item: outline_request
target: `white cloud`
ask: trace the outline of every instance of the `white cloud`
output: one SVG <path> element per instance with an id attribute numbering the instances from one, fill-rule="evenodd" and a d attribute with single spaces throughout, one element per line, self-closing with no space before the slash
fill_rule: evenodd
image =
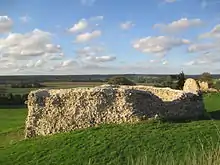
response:
<path id="1" fill-rule="evenodd" d="M 35 67 L 39 67 L 43 65 L 45 62 L 44 60 L 40 59 L 39 60 L 38 59 L 34 65 Z"/>
<path id="2" fill-rule="evenodd" d="M 169 37 L 163 36 L 154 37 L 148 36 L 150 37 L 142 38 L 138 40 L 133 43 L 133 47 L 138 50 L 142 52 L 143 53 L 149 53 L 157 55 L 162 56 L 166 55 L 166 53 L 176 47 L 177 47 L 191 43 L 190 42 L 190 41 L 185 39 L 181 39 Z"/>
<path id="3" fill-rule="evenodd" d="M 74 33 L 79 32 L 84 30 L 88 27 L 88 23 L 86 19 L 82 19 L 77 23 L 72 26 L 72 27 L 68 29 L 69 32 Z"/>
<path id="4" fill-rule="evenodd" d="M 193 53 L 197 53 L 197 57 L 185 63 L 184 62 L 184 66 L 189 66 L 197 68 L 201 70 L 216 71 L 216 70 L 214 69 L 219 68 L 220 63 L 220 59 L 219 52 L 220 52 L 219 41 L 217 40 L 212 40 L 214 41 L 203 43 L 195 43 L 189 46 L 188 48 L 188 52 Z M 202 38 L 208 38 L 215 39 L 220 38 L 220 25 L 216 25 L 210 32 L 206 33 L 203 34 L 198 37 Z"/>
<path id="5" fill-rule="evenodd" d="M 153 59 L 149 60 L 149 63 L 152 64 L 157 65 L 158 64 L 167 65 L 168 63 L 168 61 L 164 59 Z M 145 64 L 147 63 L 145 62 L 144 62 Z"/>
<path id="6" fill-rule="evenodd" d="M 45 58 L 47 58 L 49 60 L 62 60 L 64 56 L 62 52 L 61 54 L 57 55 L 53 55 L 45 56 Z"/>
<path id="7" fill-rule="evenodd" d="M 87 60 L 91 62 L 107 62 L 116 60 L 116 57 L 114 56 L 98 56 L 100 57 L 96 56 L 98 57 L 94 56 L 89 56 L 84 59 Z"/>
<path id="8" fill-rule="evenodd" d="M 203 22 L 199 19 L 193 19 L 181 18 L 180 20 L 174 21 L 168 24 L 156 24 L 152 27 L 155 28 L 157 28 L 164 32 L 173 33 L 179 32 L 187 29 L 193 27 L 197 27 L 203 25 Z"/>
<path id="9" fill-rule="evenodd" d="M 104 47 L 100 46 L 89 46 L 85 47 L 76 51 L 77 57 L 82 63 L 101 63 L 108 62 L 116 60 L 116 57 L 115 56 L 107 55 L 109 54 Z"/>
<path id="10" fill-rule="evenodd" d="M 0 51 L 2 55 L 2 56 L 7 57 L 18 59 L 24 59 L 32 57 L 44 56 L 47 55 L 47 56 L 52 55 L 58 55 L 62 54 L 62 51 L 60 45 L 56 45 L 52 44 L 51 37 L 52 39 L 52 34 L 48 32 L 42 31 L 38 29 L 36 29 L 28 33 L 23 34 L 17 33 L 11 33 L 5 38 L 0 38 Z"/>
<path id="11" fill-rule="evenodd" d="M 67 59 L 69 60 L 66 60 L 62 62 L 61 61 L 61 66 L 64 67 L 66 67 L 71 65 L 75 63 L 76 62 L 72 59 Z"/>
<path id="12" fill-rule="evenodd" d="M 76 53 L 79 57 L 83 57 L 81 56 L 85 57 L 93 55 L 102 54 L 105 50 L 103 47 L 99 46 L 87 46 L 83 48 L 76 51 Z"/>
<path id="13" fill-rule="evenodd" d="M 94 39 L 100 37 L 102 33 L 101 32 L 100 30 L 94 30 L 96 31 L 88 32 L 81 34 L 77 35 L 76 38 L 75 42 L 78 43 L 84 43 Z"/>
<path id="14" fill-rule="evenodd" d="M 183 64 L 187 66 L 193 66 L 191 65 L 198 66 L 205 66 L 205 65 L 209 67 L 210 67 L 210 64 L 214 69 L 216 64 L 218 67 L 220 64 L 220 57 L 218 53 L 219 52 L 206 52 L 208 53 L 203 53 L 203 54 L 198 56 L 194 59 Z"/>
<path id="15" fill-rule="evenodd" d="M 153 63 L 156 61 L 152 59 L 148 62 Z"/>
<path id="16" fill-rule="evenodd" d="M 37 59 L 39 60 L 28 60 L 24 62 L 19 64 L 18 66 L 17 64 L 17 69 L 19 70 L 23 69 L 21 70 L 28 69 L 33 68 L 31 69 L 36 68 L 40 69 L 37 67 L 41 67 L 46 64 L 47 61 L 46 61 L 42 59 Z"/>
<path id="17" fill-rule="evenodd" d="M 19 60 L 13 58 L 7 57 L 5 57 L 1 58 L 0 63 L 0 68 L 7 69 L 9 70 L 3 70 L 5 71 L 0 70 L 0 74 L 8 72 L 25 73 L 25 74 L 30 73 L 30 74 L 34 73 L 43 74 L 51 68 L 49 67 L 54 67 L 56 68 L 61 66 L 62 65 L 57 65 L 58 62 L 64 58 L 57 59 L 55 60 L 51 58 L 55 58 L 55 57 L 55 55 L 50 56 L 46 55 L 42 55 L 44 56 L 41 56 L 33 58 L 26 58 L 22 60 L 17 61 Z M 61 56 L 56 56 L 57 57 L 63 57 Z"/>
<path id="18" fill-rule="evenodd" d="M 120 24 L 120 28 L 124 30 L 126 30 L 130 29 L 136 25 L 131 21 L 127 21 L 125 22 Z"/>
<path id="19" fill-rule="evenodd" d="M 184 65 L 186 66 L 190 66 L 195 64 L 195 61 L 187 61 L 189 62 L 185 62 Z"/>
<path id="20" fill-rule="evenodd" d="M 7 33 L 11 31 L 13 24 L 13 22 L 11 18 L 7 16 L 0 16 L 0 34 L 3 33 Z"/>
<path id="21" fill-rule="evenodd" d="M 26 23 L 30 21 L 32 19 L 30 17 L 26 15 L 27 16 L 23 16 L 19 18 L 23 23 Z"/>
<path id="22" fill-rule="evenodd" d="M 217 49 L 220 49 L 217 43 L 213 42 L 214 43 L 203 43 L 193 44 L 188 47 L 188 52 L 193 53 L 201 52 L 205 52 Z"/>
<path id="23" fill-rule="evenodd" d="M 201 38 L 220 38 L 220 24 L 217 25 L 209 32 L 203 34 L 198 37 Z"/>
<path id="24" fill-rule="evenodd" d="M 61 52 L 61 46 L 59 45 L 54 45 L 50 43 L 51 44 L 46 44 L 45 47 L 46 52 L 49 53 L 53 54 L 54 53 Z"/>
<path id="25" fill-rule="evenodd" d="M 56 73 L 69 74 L 73 74 L 76 68 L 77 72 L 79 70 L 81 70 L 80 66 L 76 60 L 72 59 L 65 59 L 60 62 L 50 66 L 51 67 L 47 68 L 48 71 Z"/>
<path id="26" fill-rule="evenodd" d="M 100 15 L 98 16 L 94 16 L 87 19 L 83 18 L 73 25 L 72 27 L 67 29 L 68 32 L 73 33 L 77 33 L 82 32 L 94 25 L 94 22 L 96 26 L 98 25 L 97 21 L 102 21 L 104 18 L 105 17 Z"/>

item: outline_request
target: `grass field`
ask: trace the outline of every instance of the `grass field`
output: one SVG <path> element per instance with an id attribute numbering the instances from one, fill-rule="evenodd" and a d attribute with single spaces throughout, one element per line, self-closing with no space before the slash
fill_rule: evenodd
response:
<path id="1" fill-rule="evenodd" d="M 213 111 L 220 110 L 220 93 L 213 93 L 211 94 L 206 94 L 204 97 L 204 101 L 205 107 L 209 112 Z"/>
<path id="2" fill-rule="evenodd" d="M 23 139 L 24 135 L 24 125 L 25 119 L 27 115 L 27 109 L 23 108 L 15 108 L 17 109 L 11 108 L 5 109 L 1 108 L 0 111 L 0 148 L 4 147 L 2 146 L 6 146 L 9 144 L 17 141 Z"/>
<path id="3" fill-rule="evenodd" d="M 0 164 L 7 165 L 32 165 L 36 164 L 43 165 L 55 164 L 60 165 L 79 165 L 83 164 L 106 165 L 114 164 L 115 165 L 123 165 L 127 164 L 136 165 L 144 164 L 178 165 L 220 165 L 220 120 L 205 120 L 182 123 L 144 122 L 138 124 L 104 125 L 96 128 L 92 128 L 65 133 L 44 137 L 38 137 L 33 139 L 23 140 L 23 133 L 24 123 L 27 112 L 27 109 L 0 109 Z M 220 109 L 220 94 L 204 95 L 204 101 L 206 109 L 213 115 L 218 114 Z"/>

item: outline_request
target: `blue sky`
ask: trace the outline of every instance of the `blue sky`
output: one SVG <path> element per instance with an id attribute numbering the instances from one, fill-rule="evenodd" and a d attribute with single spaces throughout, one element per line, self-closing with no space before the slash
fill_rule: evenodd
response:
<path id="1" fill-rule="evenodd" d="M 220 30 L 220 0 L 117 0 L 66 0 L 65 2 L 60 0 L 51 1 L 47 0 L 32 0 L 31 2 L 27 0 L 1 0 L 0 11 L 0 75 L 6 75 L 29 74 L 100 74 L 123 73 L 144 73 L 149 74 L 162 73 L 178 73 L 182 70 L 188 74 L 199 74 L 206 71 L 213 73 L 219 73 L 220 56 L 219 52 Z"/>

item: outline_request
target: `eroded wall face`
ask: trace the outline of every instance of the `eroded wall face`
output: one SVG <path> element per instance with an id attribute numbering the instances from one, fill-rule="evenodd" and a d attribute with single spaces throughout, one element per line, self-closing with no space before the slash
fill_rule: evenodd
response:
<path id="1" fill-rule="evenodd" d="M 156 115 L 162 116 L 166 118 L 179 117 L 196 117 L 200 115 L 204 112 L 199 96 L 193 95 L 186 95 L 184 92 L 175 90 L 167 89 L 162 90 L 157 88 L 154 89 L 151 87 L 144 89 L 140 86 L 132 87 L 116 87 L 118 88 L 104 86 L 88 89 L 72 89 L 50 90 L 40 90 L 31 92 L 28 97 L 28 116 L 26 122 L 26 138 L 33 137 L 39 135 L 47 135 L 62 132 L 67 132 L 73 130 L 95 126 L 106 123 L 106 124 L 111 123 L 136 122 L 144 119 L 153 117 Z"/>
<path id="2" fill-rule="evenodd" d="M 133 89 L 140 90 L 149 91 L 153 93 L 153 94 L 157 96 L 165 102 L 167 101 L 171 101 L 175 100 L 179 98 L 183 95 L 184 92 L 179 90 L 175 90 L 168 88 L 159 88 L 148 86 L 136 86 L 132 87 Z"/>

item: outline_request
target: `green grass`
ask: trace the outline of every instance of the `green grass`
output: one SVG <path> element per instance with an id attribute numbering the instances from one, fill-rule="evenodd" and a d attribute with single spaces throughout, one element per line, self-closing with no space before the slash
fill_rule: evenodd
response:
<path id="1" fill-rule="evenodd" d="M 0 150 L 0 163 L 5 165 L 10 164 L 44 164 L 85 164 L 90 161 L 93 164 L 126 164 L 129 157 L 135 159 L 146 154 L 149 157 L 154 157 L 165 154 L 170 155 L 179 159 L 184 157 L 186 152 L 196 149 L 196 154 L 200 154 L 201 151 L 207 150 L 211 150 L 214 145 L 220 140 L 215 126 L 220 126 L 220 121 L 212 122 L 214 121 L 198 121 L 200 122 L 182 123 L 175 124 L 169 123 L 160 124 L 156 123 L 143 123 L 132 125 L 128 124 L 120 125 L 111 125 L 95 128 L 91 128 L 86 130 L 76 131 L 71 133 L 59 134 L 47 137 L 40 137 L 24 141 L 7 146 L 4 150 Z M 205 147 L 202 149 L 201 143 Z M 161 157 L 160 159 L 165 159 L 165 157 Z"/>
<path id="2" fill-rule="evenodd" d="M 220 164 L 220 120 L 204 120 L 185 123 L 172 123 L 150 122 L 144 122 L 136 124 L 104 125 L 96 128 L 92 128 L 66 133 L 57 134 L 52 136 L 34 138 L 20 141 L 23 134 L 21 127 L 24 125 L 24 119 L 27 111 L 20 109 L 20 112 L 16 110 L 0 110 L 0 118 L 2 121 L 0 125 L 0 164 L 7 165 L 33 165 L 37 164 L 44 165 L 63 165 L 76 165 L 81 164 L 108 165 L 112 164 L 119 165 L 124 165 L 128 164 L 137 165 L 145 164 L 156 165 L 189 165 L 216 165 Z M 220 98 L 220 94 L 213 94 L 204 96 L 205 108 L 212 113 L 217 112 L 220 108 L 219 102 Z"/>
<path id="3" fill-rule="evenodd" d="M 204 96 L 204 100 L 205 108 L 210 112 L 218 110 L 220 110 L 220 93 L 213 93 L 211 94 L 207 94 Z"/>
<path id="4" fill-rule="evenodd" d="M 40 88 L 12 88 L 8 87 L 7 89 L 7 93 L 18 94 L 26 94 L 30 92 L 31 91 L 39 89 Z"/>
<path id="5" fill-rule="evenodd" d="M 9 109 L 0 109 L 0 133 L 15 130 L 23 126 L 24 124 L 25 119 L 27 114 L 27 109 L 25 108 L 19 108 L 13 109 L 15 108 L 11 108 Z"/>
<path id="6" fill-rule="evenodd" d="M 23 108 L 18 108 L 14 109 L 10 108 L 11 109 L 0 109 L 0 148 L 1 148 L 17 141 L 23 139 L 24 135 L 24 129 L 25 119 L 27 115 L 27 109 Z"/>

